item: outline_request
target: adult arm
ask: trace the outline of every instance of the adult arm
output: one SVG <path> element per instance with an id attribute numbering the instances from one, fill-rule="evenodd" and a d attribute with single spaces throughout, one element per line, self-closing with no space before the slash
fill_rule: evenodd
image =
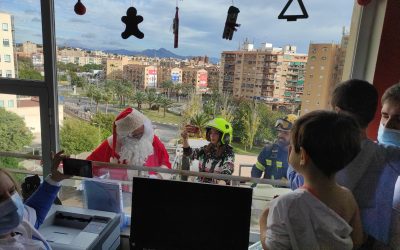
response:
<path id="1" fill-rule="evenodd" d="M 37 219 L 35 224 L 35 228 L 38 229 L 43 222 L 55 199 L 60 188 L 60 184 L 54 181 L 52 181 L 49 175 L 46 179 L 39 187 L 30 197 L 24 204 L 32 208 L 36 211 L 36 217 Z"/>
<path id="2" fill-rule="evenodd" d="M 271 153 L 272 147 L 271 145 L 266 145 L 268 146 L 265 146 L 258 156 L 256 164 L 253 165 L 251 172 L 251 177 L 256 178 L 260 178 L 265 171 L 266 169 L 266 161 L 268 157 L 269 157 Z"/>
<path id="3" fill-rule="evenodd" d="M 221 167 L 221 174 L 232 175 L 232 174 L 234 171 L 234 165 L 235 155 L 231 147 L 229 145 Z"/>
<path id="4" fill-rule="evenodd" d="M 66 157 L 63 153 L 63 151 L 61 151 L 56 154 L 52 153 L 52 160 L 51 175 L 47 176 L 45 180 L 39 187 L 33 195 L 27 200 L 25 204 L 35 210 L 37 219 L 35 224 L 35 228 L 39 228 L 39 227 L 43 222 L 49 210 L 52 205 L 61 186 L 60 182 L 65 179 L 67 179 L 71 176 L 65 175 L 58 171 L 58 167 L 62 159 Z"/>
<path id="5" fill-rule="evenodd" d="M 287 178 L 289 182 L 290 187 L 293 191 L 294 190 L 302 186 L 303 186 L 304 182 L 304 177 L 299 174 L 289 165 L 288 167 L 287 174 Z"/>

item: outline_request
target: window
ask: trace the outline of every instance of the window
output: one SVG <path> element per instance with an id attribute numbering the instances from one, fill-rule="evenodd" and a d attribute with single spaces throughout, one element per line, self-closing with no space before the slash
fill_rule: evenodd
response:
<path id="1" fill-rule="evenodd" d="M 12 76 L 12 71 L 11 70 L 7 70 L 6 73 L 6 77 L 11 78 Z"/>
<path id="2" fill-rule="evenodd" d="M 11 62 L 11 56 L 9 55 L 4 55 L 4 62 Z"/>
<path id="3" fill-rule="evenodd" d="M 4 101 L 2 100 L 0 100 L 0 107 L 3 108 L 4 108 Z"/>
<path id="4" fill-rule="evenodd" d="M 10 46 L 9 41 L 9 39 L 3 39 L 3 46 L 5 47 L 9 47 Z"/>
<path id="5" fill-rule="evenodd" d="M 9 100 L 8 102 L 8 106 L 9 108 L 13 108 L 14 106 L 14 100 Z"/>
<path id="6" fill-rule="evenodd" d="M 4 31 L 8 31 L 8 23 L 2 23 L 2 30 Z"/>

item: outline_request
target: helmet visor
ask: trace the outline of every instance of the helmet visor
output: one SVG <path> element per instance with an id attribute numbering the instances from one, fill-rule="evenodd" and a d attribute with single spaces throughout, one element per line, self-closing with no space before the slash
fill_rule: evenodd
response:
<path id="1" fill-rule="evenodd" d="M 275 128 L 277 129 L 290 130 L 292 127 L 292 123 L 284 119 L 278 119 L 275 124 Z"/>

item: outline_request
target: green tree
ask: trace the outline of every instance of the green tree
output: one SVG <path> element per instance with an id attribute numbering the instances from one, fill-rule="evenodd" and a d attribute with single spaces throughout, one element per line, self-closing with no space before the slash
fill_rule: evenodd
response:
<path id="1" fill-rule="evenodd" d="M 17 151 L 21 150 L 25 146 L 30 145 L 33 139 L 33 136 L 31 132 L 27 127 L 23 118 L 12 112 L 7 111 L 3 108 L 0 108 L 0 151 Z"/>
<path id="2" fill-rule="evenodd" d="M 12 112 L 7 111 L 3 108 L 0 108 L 0 151 L 22 151 L 23 147 L 32 144 L 33 136 L 31 132 L 26 126 L 24 119 Z M 10 168 L 19 168 L 19 160 L 14 158 L 6 157 L 0 157 L 0 166 Z"/>
<path id="3" fill-rule="evenodd" d="M 148 103 L 149 107 L 149 109 L 151 109 L 153 104 L 157 102 L 157 98 L 158 98 L 157 94 L 153 91 L 148 91 L 146 95 L 146 102 Z"/>
<path id="4" fill-rule="evenodd" d="M 260 124 L 260 118 L 258 109 L 258 105 L 256 102 L 252 102 L 247 108 L 241 120 L 243 124 L 244 130 L 244 135 L 241 140 L 245 147 L 246 151 L 248 146 L 250 150 L 251 150 L 253 146 L 255 136 L 257 132 L 258 128 Z"/>
<path id="5" fill-rule="evenodd" d="M 187 103 L 186 102 L 186 107 L 182 114 L 183 116 L 183 122 L 185 123 L 189 122 L 192 117 L 197 114 L 202 112 L 203 108 L 202 101 L 202 97 L 201 95 L 197 95 L 194 91 L 189 95 L 189 99 Z"/>
<path id="6" fill-rule="evenodd" d="M 174 86 L 173 82 L 170 80 L 168 80 L 161 83 L 161 88 L 165 89 L 164 90 L 164 94 L 165 92 L 166 89 L 167 96 L 169 99 L 170 95 L 170 91 Z"/>
<path id="7" fill-rule="evenodd" d="M 135 93 L 133 97 L 134 102 L 138 103 L 137 104 L 138 110 L 141 110 L 142 106 L 142 105 L 146 100 L 146 93 L 141 91 L 139 91 Z"/>
<path id="8" fill-rule="evenodd" d="M 113 114 L 106 114 L 99 112 L 94 115 L 93 116 L 91 120 L 91 125 L 96 127 L 100 129 L 101 133 L 101 140 L 103 140 L 108 137 L 112 134 L 112 131 L 113 123 L 115 119 L 115 115 Z"/>
<path id="9" fill-rule="evenodd" d="M 126 105 L 126 100 L 131 97 L 133 96 L 133 89 L 131 83 L 127 82 L 129 81 L 117 80 L 107 81 L 107 85 L 109 85 L 113 91 L 114 94 L 118 96 L 119 100 L 119 103 L 120 107 L 125 107 Z"/>
<path id="10" fill-rule="evenodd" d="M 203 133 L 205 129 L 207 124 L 210 120 L 210 117 L 205 113 L 198 113 L 193 116 L 192 116 L 190 120 L 190 124 L 195 126 L 199 127 L 199 135 L 202 139 L 203 136 Z"/>
<path id="11" fill-rule="evenodd" d="M 101 136 L 99 129 L 83 121 L 75 119 L 66 119 L 61 129 L 60 134 L 61 147 L 67 154 L 71 154 L 75 155 L 84 152 L 92 151 L 98 144 L 100 140 Z"/>
<path id="12" fill-rule="evenodd" d="M 35 70 L 35 69 L 30 58 L 25 57 L 21 57 L 19 58 L 18 59 L 18 76 L 20 79 L 37 80 L 44 80 L 44 78 L 40 73 L 39 71 Z"/>
<path id="13" fill-rule="evenodd" d="M 80 77 L 74 72 L 70 72 L 71 81 L 71 85 L 73 85 L 79 87 L 83 87 L 86 81 L 84 78 Z"/>
<path id="14" fill-rule="evenodd" d="M 171 107 L 173 103 L 173 101 L 168 98 L 165 98 L 165 97 L 161 99 L 160 102 L 161 107 L 163 107 L 163 117 L 167 116 L 166 115 L 166 112 L 167 108 Z"/>

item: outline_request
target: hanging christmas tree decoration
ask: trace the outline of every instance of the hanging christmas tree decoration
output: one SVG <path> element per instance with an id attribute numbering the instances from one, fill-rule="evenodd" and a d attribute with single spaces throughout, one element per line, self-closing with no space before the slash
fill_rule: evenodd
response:
<path id="1" fill-rule="evenodd" d="M 371 1 L 372 0 L 357 0 L 357 3 L 362 6 L 364 6 L 368 5 Z"/>
<path id="2" fill-rule="evenodd" d="M 178 48 L 179 29 L 179 18 L 178 13 L 179 9 L 177 5 L 176 8 L 176 10 L 174 19 L 173 20 L 173 26 L 174 42 L 174 48 Z"/>
<path id="3" fill-rule="evenodd" d="M 79 1 L 75 4 L 74 9 L 75 13 L 79 15 L 84 15 L 86 12 L 86 8 L 81 2 L 81 0 L 77 0 Z"/>
<path id="4" fill-rule="evenodd" d="M 238 15 L 238 14 L 240 11 L 238 8 L 232 5 L 232 6 L 229 7 L 227 17 L 224 28 L 223 34 L 223 38 L 228 40 L 232 40 L 233 34 L 236 30 L 237 31 L 236 27 L 241 27 L 239 26 L 241 25 L 236 23 Z"/>
<path id="5" fill-rule="evenodd" d="M 126 26 L 125 31 L 121 33 L 122 38 L 125 39 L 132 35 L 138 38 L 138 39 L 142 39 L 144 38 L 144 34 L 139 30 L 138 24 L 142 22 L 143 21 L 143 17 L 139 15 L 137 15 L 137 9 L 133 7 L 129 7 L 127 11 L 125 16 L 122 17 L 121 20 Z"/>
<path id="6" fill-rule="evenodd" d="M 302 13 L 301 15 L 285 15 L 285 13 L 291 4 L 292 4 L 293 0 L 289 0 L 287 4 L 286 4 L 284 8 L 281 12 L 278 17 L 278 19 L 285 19 L 288 21 L 297 21 L 297 19 L 304 19 L 308 18 L 308 14 L 302 1 L 303 0 L 297 0 L 301 9 Z"/>

